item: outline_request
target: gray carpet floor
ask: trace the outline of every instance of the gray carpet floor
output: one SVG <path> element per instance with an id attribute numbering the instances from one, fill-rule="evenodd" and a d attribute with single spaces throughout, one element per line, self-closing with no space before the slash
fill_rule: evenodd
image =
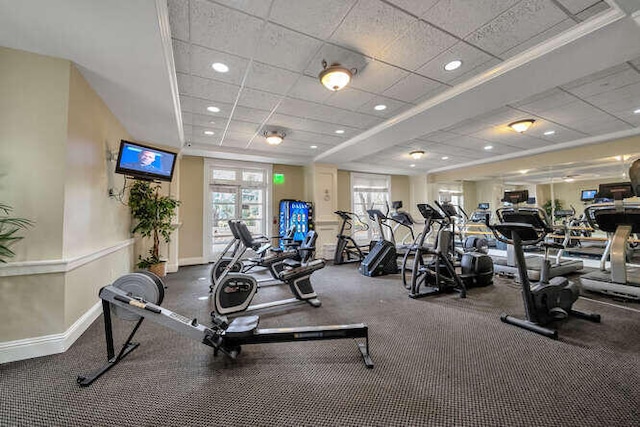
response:
<path id="1" fill-rule="evenodd" d="M 409 299 L 398 275 L 370 278 L 359 275 L 355 265 L 329 266 L 313 274 L 313 282 L 323 305 L 318 309 L 305 304 L 261 315 L 260 327 L 312 325 L 366 322 L 370 328 L 371 354 L 376 368 L 367 370 L 353 340 L 342 340 L 245 346 L 236 362 L 214 355 L 210 348 L 150 322 L 144 322 L 135 339 L 142 345 L 89 388 L 79 388 L 75 378 L 103 365 L 106 357 L 102 316 L 63 354 L 0 365 L 0 425 L 21 426 L 111 425 L 118 426 L 146 425 L 287 426 L 640 426 L 640 304 L 621 302 L 595 295 L 579 300 L 574 308 L 601 313 L 603 319 L 600 325 L 574 318 L 557 324 L 561 339 L 555 341 L 499 321 L 501 312 L 524 315 L 519 288 L 509 280 L 497 277 L 492 287 L 471 289 L 466 300 L 452 294 L 417 300 Z M 184 267 L 164 279 L 168 288 L 163 306 L 208 325 L 211 303 L 206 297 L 208 289 L 208 266 Z M 290 297 L 286 287 L 263 287 L 257 295 L 256 302 Z M 115 319 L 116 339 L 123 340 L 133 323 Z"/>

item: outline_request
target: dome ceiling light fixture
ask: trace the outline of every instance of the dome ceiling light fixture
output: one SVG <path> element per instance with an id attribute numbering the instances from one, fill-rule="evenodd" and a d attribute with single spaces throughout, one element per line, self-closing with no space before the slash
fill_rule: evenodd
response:
<path id="1" fill-rule="evenodd" d="M 532 126 L 535 121 L 534 119 L 527 119 L 523 120 L 520 120 L 509 124 L 508 126 L 518 133 L 522 133 L 526 131 Z"/>
<path id="2" fill-rule="evenodd" d="M 424 151 L 420 150 L 414 150 L 409 153 L 412 159 L 417 160 L 421 159 L 425 153 Z"/>
<path id="3" fill-rule="evenodd" d="M 283 140 L 286 135 L 284 132 L 282 132 L 275 130 L 271 130 L 273 131 L 266 131 L 265 130 L 264 135 L 266 138 L 267 143 L 271 145 L 279 145 Z"/>
<path id="4" fill-rule="evenodd" d="M 344 88 L 350 82 L 352 77 L 357 71 L 355 68 L 351 69 L 346 68 L 337 63 L 333 63 L 331 66 L 327 66 L 327 62 L 323 59 L 322 63 L 323 69 L 318 76 L 321 83 L 328 89 L 332 91 L 338 91 Z"/>

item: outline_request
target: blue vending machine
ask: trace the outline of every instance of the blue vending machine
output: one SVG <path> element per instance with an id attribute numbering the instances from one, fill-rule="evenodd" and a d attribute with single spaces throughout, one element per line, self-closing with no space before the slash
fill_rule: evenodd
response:
<path id="1" fill-rule="evenodd" d="M 302 242 L 305 238 L 308 231 L 314 229 L 313 220 L 313 208 L 310 202 L 282 199 L 279 205 L 279 235 L 284 236 L 291 225 L 295 225 L 294 241 L 298 242 Z M 280 240 L 280 246 L 284 249 L 284 242 Z"/>

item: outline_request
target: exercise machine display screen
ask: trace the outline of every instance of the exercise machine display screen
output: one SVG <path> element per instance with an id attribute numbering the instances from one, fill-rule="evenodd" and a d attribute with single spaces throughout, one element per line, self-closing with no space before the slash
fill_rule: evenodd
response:
<path id="1" fill-rule="evenodd" d="M 490 208 L 490 204 L 488 203 L 479 203 L 478 206 L 478 210 L 489 210 Z"/>
<path id="2" fill-rule="evenodd" d="M 529 199 L 529 195 L 528 190 L 515 190 L 511 191 L 504 191 L 502 202 L 508 202 L 506 203 L 516 204 L 525 202 Z"/>
<path id="3" fill-rule="evenodd" d="M 581 196 L 580 200 L 584 202 L 589 201 L 591 201 L 595 199 L 598 190 L 592 189 L 588 190 L 582 190 L 581 192 Z"/>

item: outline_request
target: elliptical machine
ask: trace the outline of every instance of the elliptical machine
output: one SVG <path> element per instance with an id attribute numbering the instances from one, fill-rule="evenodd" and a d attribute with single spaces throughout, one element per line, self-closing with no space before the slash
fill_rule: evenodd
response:
<path id="1" fill-rule="evenodd" d="M 360 262 L 364 259 L 368 252 L 369 251 L 363 251 L 364 246 L 359 245 L 350 235 L 345 234 L 345 231 L 350 231 L 353 227 L 353 217 L 355 216 L 362 225 L 363 223 L 363 230 L 368 230 L 369 226 L 360 220 L 356 213 L 344 211 L 335 211 L 334 213 L 342 218 L 342 223 L 340 231 L 337 237 L 336 249 L 334 255 L 333 264 L 338 265 L 348 263 Z"/>
<path id="2" fill-rule="evenodd" d="M 600 314 L 582 312 L 573 309 L 572 305 L 578 298 L 580 293 L 578 284 L 571 282 L 565 277 L 554 277 L 547 283 L 538 282 L 532 286 L 529 280 L 523 249 L 523 245 L 534 245 L 542 241 L 546 235 L 546 229 L 536 229 L 532 224 L 513 222 L 490 225 L 487 215 L 486 222 L 487 227 L 491 229 L 495 237 L 502 242 L 513 245 L 517 263 L 522 289 L 522 296 L 525 309 L 525 320 L 504 313 L 500 316 L 502 321 L 534 332 L 553 339 L 558 339 L 558 330 L 545 327 L 553 321 L 566 318 L 570 315 L 598 323 L 600 322 Z"/>

